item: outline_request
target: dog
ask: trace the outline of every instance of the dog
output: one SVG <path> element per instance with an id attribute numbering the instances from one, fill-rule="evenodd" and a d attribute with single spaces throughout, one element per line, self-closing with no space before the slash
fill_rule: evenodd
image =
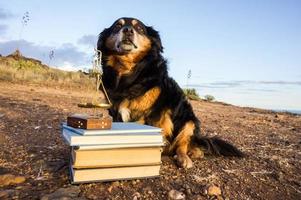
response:
<path id="1" fill-rule="evenodd" d="M 102 54 L 103 83 L 112 102 L 112 107 L 108 110 L 114 121 L 123 122 L 135 122 L 160 127 L 165 140 L 168 144 L 165 151 L 171 154 L 176 154 L 177 163 L 180 167 L 189 168 L 193 166 L 191 158 L 195 158 L 202 157 L 205 149 L 209 153 L 218 155 L 229 156 L 243 156 L 242 152 L 231 144 L 223 140 L 216 137 L 210 138 L 201 135 L 200 126 L 200 122 L 194 113 L 191 105 L 179 85 L 168 75 L 167 62 L 162 56 L 163 48 L 159 34 L 156 30 L 151 27 L 146 25 L 138 19 L 124 17 L 115 21 L 109 28 L 105 28 L 99 35 L 97 44 L 97 48 Z"/>

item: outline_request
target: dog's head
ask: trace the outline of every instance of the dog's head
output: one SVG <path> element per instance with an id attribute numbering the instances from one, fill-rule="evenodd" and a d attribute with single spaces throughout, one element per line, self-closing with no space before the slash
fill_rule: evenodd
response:
<path id="1" fill-rule="evenodd" d="M 152 49 L 159 53 L 163 51 L 163 49 L 160 38 L 158 32 L 151 27 L 145 25 L 137 19 L 133 18 L 120 18 L 113 23 L 109 28 L 104 29 L 104 31 L 100 33 L 97 45 L 97 49 L 101 51 L 105 54 L 114 54 L 121 55 L 146 53 Z"/>

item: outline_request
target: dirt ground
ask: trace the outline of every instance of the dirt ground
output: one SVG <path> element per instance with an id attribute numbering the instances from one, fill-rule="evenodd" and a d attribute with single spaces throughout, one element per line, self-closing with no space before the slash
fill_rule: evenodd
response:
<path id="1" fill-rule="evenodd" d="M 285 113 L 277 113 L 269 111 L 251 108 L 243 108 L 224 104 L 192 101 L 194 110 L 202 122 L 203 133 L 212 136 L 217 135 L 224 139 L 232 142 L 248 155 L 241 159 L 236 158 L 214 157 L 210 156 L 194 161 L 194 167 L 188 170 L 178 169 L 173 158 L 164 156 L 162 160 L 162 164 L 159 178 L 101 183 L 82 184 L 75 186 L 70 184 L 68 176 L 68 169 L 69 149 L 62 139 L 60 131 L 60 123 L 66 120 L 67 116 L 72 113 L 95 112 L 91 110 L 77 107 L 78 102 L 87 100 L 84 92 L 68 91 L 58 89 L 33 86 L 17 85 L 0 82 L 0 177 L 9 174 L 23 177 L 24 180 L 9 184 L 0 182 L 0 199 L 56 199 L 65 195 L 65 199 L 166 199 L 170 198 L 205 199 L 301 199 L 301 116 Z M 208 187 L 215 185 L 221 190 L 221 195 L 215 196 L 208 195 Z M 171 191 L 176 192 L 178 196 L 172 196 Z"/>

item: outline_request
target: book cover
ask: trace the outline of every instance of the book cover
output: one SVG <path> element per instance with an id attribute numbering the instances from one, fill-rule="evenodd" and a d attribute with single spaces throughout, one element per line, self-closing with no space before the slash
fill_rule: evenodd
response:
<path id="1" fill-rule="evenodd" d="M 62 123 L 62 127 L 66 129 L 68 129 L 76 133 L 83 135 L 104 135 L 123 134 L 132 134 L 130 135 L 143 133 L 145 134 L 149 133 L 150 134 L 161 132 L 161 129 L 156 127 L 146 125 L 142 125 L 137 123 L 130 122 L 126 123 L 120 122 L 114 122 L 112 123 L 112 127 L 111 129 L 103 130 L 97 130 L 93 129 L 91 130 L 76 128 L 69 126 L 65 123 Z"/>
<path id="2" fill-rule="evenodd" d="M 101 181 L 101 182 L 117 180 L 123 180 L 153 177 L 159 176 L 160 166 L 161 165 L 152 165 L 148 166 L 140 166 L 124 167 L 106 168 L 84 169 L 75 169 L 70 166 L 70 169 L 71 181 L 73 183 L 96 182 Z"/>
<path id="3" fill-rule="evenodd" d="M 72 148 L 71 152 L 72 158 L 72 164 L 73 168 L 92 168 L 111 167 L 132 166 L 153 165 L 157 164 L 158 166 L 161 162 L 161 157 L 162 147 L 141 147 L 139 148 L 127 148 L 111 149 L 89 150 L 77 150 Z"/>
<path id="4" fill-rule="evenodd" d="M 139 144 L 143 143 L 154 144 L 162 143 L 163 145 L 163 138 L 161 134 L 162 133 L 144 134 L 129 134 L 107 135 L 92 135 L 86 136 L 80 135 L 70 130 L 63 127 L 62 133 L 65 140 L 70 146 L 82 146 L 89 145 L 93 146 L 98 145 L 108 145 L 113 144 L 117 145 L 128 144 Z"/>

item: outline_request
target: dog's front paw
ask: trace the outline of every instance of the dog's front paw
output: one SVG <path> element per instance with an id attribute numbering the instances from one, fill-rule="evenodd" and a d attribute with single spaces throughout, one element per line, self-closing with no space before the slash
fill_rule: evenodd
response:
<path id="1" fill-rule="evenodd" d="M 120 108 L 119 111 L 119 115 L 120 113 L 123 122 L 129 122 L 130 120 L 130 113 L 131 113 L 129 109 L 127 108 Z"/>
<path id="2" fill-rule="evenodd" d="M 191 159 L 186 155 L 177 155 L 176 159 L 177 161 L 178 166 L 184 168 L 191 168 L 193 165 L 193 163 Z"/>

